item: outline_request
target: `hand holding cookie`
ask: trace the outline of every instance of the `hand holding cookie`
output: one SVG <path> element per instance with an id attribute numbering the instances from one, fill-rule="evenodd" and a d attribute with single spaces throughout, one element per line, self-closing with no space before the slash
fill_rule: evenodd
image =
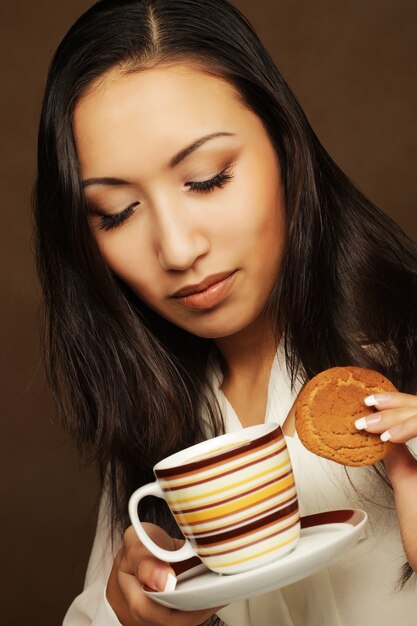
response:
<path id="1" fill-rule="evenodd" d="M 397 391 L 392 383 L 379 373 L 372 370 L 355 367 L 335 367 L 322 372 L 309 381 L 299 395 L 295 409 L 296 428 L 301 441 L 311 452 L 346 465 L 367 465 L 383 459 L 393 488 L 396 507 L 403 545 L 409 563 L 417 572 L 417 536 L 415 531 L 417 524 L 417 461 L 405 445 L 400 445 L 417 436 L 417 397 Z"/>
<path id="2" fill-rule="evenodd" d="M 416 532 L 417 522 L 417 461 L 404 444 L 417 436 L 417 396 L 398 392 L 390 392 L 371 396 L 365 399 L 366 404 L 375 408 L 377 412 L 372 415 L 357 420 L 356 426 L 371 433 L 380 434 L 382 440 L 391 441 L 399 445 L 391 446 L 391 450 L 384 460 L 385 466 L 394 491 L 394 495 L 403 545 L 408 561 L 414 570 L 417 571 L 417 536 Z"/>
<path id="3" fill-rule="evenodd" d="M 355 423 L 356 428 L 372 433 L 380 434 L 382 441 L 391 441 L 395 443 L 405 443 L 415 437 L 417 437 L 417 396 L 398 392 L 389 392 L 368 396 L 364 401 L 367 406 L 375 407 L 376 412 L 368 416 L 359 418 Z"/>
<path id="4" fill-rule="evenodd" d="M 388 439 L 382 440 L 378 434 L 359 429 L 354 425 L 359 421 L 360 425 L 370 424 L 374 415 L 378 415 L 372 405 L 366 405 L 363 400 L 370 395 L 374 399 L 387 391 L 395 395 L 400 395 L 392 383 L 381 374 L 372 370 L 352 366 L 331 368 L 322 372 L 309 381 L 299 395 L 295 409 L 295 420 L 298 436 L 306 448 L 319 455 L 345 465 L 355 466 L 372 464 L 380 460 L 389 452 L 391 445 Z"/>

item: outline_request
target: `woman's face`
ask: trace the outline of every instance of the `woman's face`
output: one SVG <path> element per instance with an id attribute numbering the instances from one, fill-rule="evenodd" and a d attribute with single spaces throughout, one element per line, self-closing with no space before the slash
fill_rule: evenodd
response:
<path id="1" fill-rule="evenodd" d="M 77 104 L 74 114 L 74 130 L 81 174 L 89 207 L 91 228 L 106 263 L 141 299 L 162 316 L 195 335 L 212 338 L 226 337 L 245 329 L 260 316 L 279 273 L 284 241 L 283 197 L 279 164 L 271 142 L 259 118 L 242 105 L 229 83 L 186 65 L 177 64 L 126 75 L 114 70 L 95 85 Z"/>

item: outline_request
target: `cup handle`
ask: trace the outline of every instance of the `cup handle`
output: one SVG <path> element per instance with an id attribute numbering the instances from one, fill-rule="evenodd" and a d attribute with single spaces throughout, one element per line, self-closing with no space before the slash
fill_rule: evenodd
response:
<path id="1" fill-rule="evenodd" d="M 141 499 L 147 496 L 153 495 L 164 500 L 164 494 L 158 482 L 154 482 L 143 486 L 136 490 L 129 499 L 129 515 L 133 526 L 142 544 L 157 558 L 166 562 L 178 562 L 197 556 L 187 539 L 181 548 L 172 551 L 161 548 L 150 538 L 143 527 L 138 514 L 138 505 Z"/>

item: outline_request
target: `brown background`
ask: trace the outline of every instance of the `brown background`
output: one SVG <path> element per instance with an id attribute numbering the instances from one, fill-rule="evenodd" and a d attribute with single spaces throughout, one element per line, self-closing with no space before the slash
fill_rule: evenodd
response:
<path id="1" fill-rule="evenodd" d="M 32 260 L 30 196 L 34 179 L 36 128 L 46 70 L 53 51 L 72 21 L 92 3 L 84 0 L 59 3 L 53 0 L 18 0 L 0 5 L 1 42 L 1 179 L 0 262 L 1 298 L 0 319 L 1 495 L 1 549 L 0 622 L 6 626 L 51 626 L 60 624 L 66 608 L 81 586 L 94 526 L 97 486 L 94 472 L 81 467 L 56 422 L 54 411 L 42 372 L 38 338 L 39 295 Z M 273 0 L 235 0 L 235 4 L 250 18 L 300 101 L 323 144 L 356 184 L 417 240 L 416 179 L 417 128 L 415 118 L 417 98 L 416 81 L 417 40 L 416 35 L 417 4 L 412 0 Z"/>

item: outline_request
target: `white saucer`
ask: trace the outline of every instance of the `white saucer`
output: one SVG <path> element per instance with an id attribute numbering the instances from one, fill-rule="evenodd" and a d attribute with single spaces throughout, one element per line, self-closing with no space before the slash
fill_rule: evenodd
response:
<path id="1" fill-rule="evenodd" d="M 189 611 L 222 606 L 252 596 L 285 586 L 310 575 L 317 570 L 337 560 L 343 552 L 354 545 L 358 540 L 367 521 L 367 514 L 360 510 L 343 510 L 327 512 L 302 517 L 300 538 L 294 550 L 289 554 L 276 561 L 249 572 L 231 575 L 219 575 L 204 568 L 205 572 L 185 580 L 179 580 L 175 591 L 165 592 L 156 592 L 145 590 L 145 594 L 166 607 Z"/>

